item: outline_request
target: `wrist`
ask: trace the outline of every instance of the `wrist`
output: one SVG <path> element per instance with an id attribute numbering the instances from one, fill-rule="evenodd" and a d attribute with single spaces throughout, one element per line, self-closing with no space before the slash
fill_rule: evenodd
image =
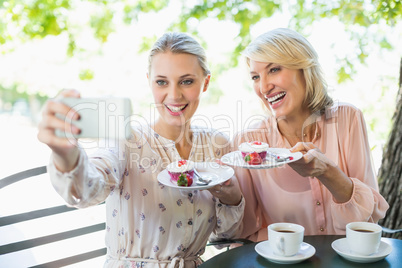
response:
<path id="1" fill-rule="evenodd" d="M 353 183 L 351 179 L 341 170 L 336 166 L 332 166 L 322 175 L 317 177 L 330 192 L 337 203 L 343 203 L 348 201 L 351 197 L 353 189 Z"/>
<path id="2" fill-rule="evenodd" d="M 240 197 L 236 199 L 230 200 L 229 200 L 226 202 L 225 200 L 219 199 L 222 204 L 230 206 L 238 206 L 241 202 L 243 197 L 241 194 Z"/>
<path id="3" fill-rule="evenodd" d="M 53 162 L 57 170 L 64 173 L 68 172 L 72 170 L 77 166 L 79 159 L 80 154 L 80 150 L 77 149 L 72 151 L 67 155 L 61 155 L 54 152 L 53 153 Z"/>
<path id="4" fill-rule="evenodd" d="M 339 177 L 339 172 L 340 172 L 344 173 L 334 164 L 330 163 L 327 163 L 329 162 L 325 163 L 325 169 L 324 167 L 320 175 L 314 176 L 317 178 L 322 182 L 324 183 L 326 181 L 334 181 L 334 180 L 338 175 Z"/>

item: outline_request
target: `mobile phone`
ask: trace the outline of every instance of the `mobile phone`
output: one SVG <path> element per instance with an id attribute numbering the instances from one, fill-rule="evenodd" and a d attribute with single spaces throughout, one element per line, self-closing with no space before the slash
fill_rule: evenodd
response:
<path id="1" fill-rule="evenodd" d="M 69 132 L 65 132 L 59 129 L 56 130 L 56 135 L 60 137 L 72 138 L 86 138 L 127 139 L 131 136 L 130 117 L 132 112 L 131 105 L 131 101 L 127 98 L 62 98 L 60 101 L 69 106 L 77 112 L 80 116 L 79 120 L 71 120 L 59 114 L 57 116 L 62 119 L 67 123 L 73 124 L 81 130 L 80 134 L 74 135 Z"/>

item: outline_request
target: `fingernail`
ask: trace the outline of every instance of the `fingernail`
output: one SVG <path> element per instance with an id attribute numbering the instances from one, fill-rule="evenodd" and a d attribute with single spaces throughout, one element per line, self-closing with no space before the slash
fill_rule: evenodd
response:
<path id="1" fill-rule="evenodd" d="M 80 97 L 80 92 L 77 90 L 73 89 L 74 94 L 76 97 Z"/>
<path id="2" fill-rule="evenodd" d="M 73 133 L 76 134 L 81 134 L 81 129 L 80 129 L 77 127 L 73 126 L 72 129 Z"/>

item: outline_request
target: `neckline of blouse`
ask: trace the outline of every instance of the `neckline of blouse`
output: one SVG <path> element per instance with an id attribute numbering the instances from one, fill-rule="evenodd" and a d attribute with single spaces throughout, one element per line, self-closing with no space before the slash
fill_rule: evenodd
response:
<path id="1" fill-rule="evenodd" d="M 152 136 L 160 140 L 164 140 L 165 141 L 165 145 L 169 145 L 171 146 L 175 145 L 176 142 L 163 136 L 158 133 L 149 125 L 148 124 L 149 131 L 151 135 Z M 199 135 L 200 131 L 196 131 L 200 129 L 199 128 L 191 126 L 192 134 L 192 145 L 194 145 Z"/>
<path id="2" fill-rule="evenodd" d="M 310 120 L 311 121 L 314 120 L 315 128 L 315 130 L 313 138 L 310 142 L 314 143 L 322 136 L 321 132 L 321 128 L 319 122 L 322 121 L 322 115 L 316 115 L 312 114 L 306 121 L 306 122 Z M 276 131 L 280 137 L 281 138 L 280 141 L 282 144 L 278 144 L 279 146 L 282 145 L 282 147 L 288 146 L 286 147 L 291 147 L 289 142 L 284 134 L 283 136 L 279 129 L 277 120 L 274 120 L 275 122 L 274 126 L 275 124 Z M 309 124 L 304 124 L 307 125 L 312 124 L 309 121 Z"/>

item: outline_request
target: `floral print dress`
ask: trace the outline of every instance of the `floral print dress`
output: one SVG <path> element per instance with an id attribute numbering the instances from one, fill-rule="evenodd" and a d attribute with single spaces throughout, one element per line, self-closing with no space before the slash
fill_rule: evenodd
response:
<path id="1" fill-rule="evenodd" d="M 57 170 L 51 159 L 48 169 L 53 186 L 69 205 L 81 208 L 95 205 L 106 200 L 106 237 L 107 255 L 104 267 L 196 267 L 202 262 L 199 256 L 203 254 L 207 241 L 238 236 L 241 232 L 240 225 L 243 215 L 245 204 L 243 198 L 239 206 L 228 206 L 221 203 L 206 190 L 184 190 L 168 187 L 158 182 L 157 176 L 168 164 L 181 158 L 176 149 L 174 141 L 164 138 L 147 126 L 135 128 L 131 139 L 113 147 L 113 142 L 89 156 L 81 151 L 77 167 L 68 173 L 62 173 Z M 193 133 L 192 146 L 189 159 L 195 162 L 214 161 L 229 151 L 229 143 L 226 137 L 215 131 L 198 128 L 192 128 Z"/>

